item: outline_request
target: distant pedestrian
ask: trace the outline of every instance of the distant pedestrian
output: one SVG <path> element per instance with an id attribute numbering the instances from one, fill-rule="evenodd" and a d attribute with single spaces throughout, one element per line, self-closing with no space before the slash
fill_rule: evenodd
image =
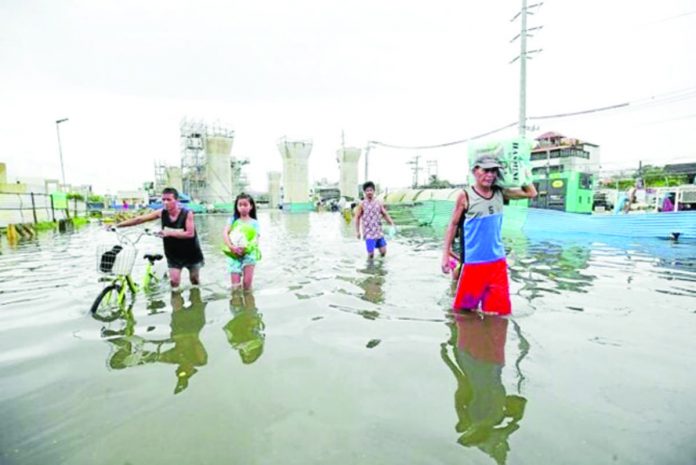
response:
<path id="1" fill-rule="evenodd" d="M 629 188 L 626 193 L 626 200 L 623 205 L 623 213 L 629 213 L 631 209 L 631 205 L 638 202 L 638 193 L 644 190 L 644 186 L 642 178 L 637 178 L 635 182 L 633 187 Z"/>
<path id="2" fill-rule="evenodd" d="M 381 256 L 385 256 L 387 243 L 382 228 L 382 217 L 393 227 L 395 227 L 394 223 L 381 202 L 374 198 L 375 190 L 374 182 L 368 181 L 363 184 L 364 200 L 357 207 L 355 219 L 357 238 L 365 240 L 368 257 L 373 259 L 375 247 L 379 250 Z M 362 237 L 360 228 L 362 222 Z"/>

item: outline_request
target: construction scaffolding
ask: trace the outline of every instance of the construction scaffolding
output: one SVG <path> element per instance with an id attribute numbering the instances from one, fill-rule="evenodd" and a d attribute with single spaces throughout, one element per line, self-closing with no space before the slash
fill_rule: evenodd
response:
<path id="1" fill-rule="evenodd" d="M 167 167 L 165 163 L 161 161 L 155 161 L 155 177 L 154 186 L 151 192 L 148 193 L 151 195 L 156 195 L 161 192 L 164 188 L 168 186 L 167 179 Z"/>
<path id="2" fill-rule="evenodd" d="M 183 118 L 180 124 L 181 152 L 181 173 L 183 190 L 194 200 L 202 203 L 213 204 L 231 202 L 232 194 L 232 161 L 230 154 L 234 137 L 234 130 L 218 122 L 208 123 L 202 120 Z"/>

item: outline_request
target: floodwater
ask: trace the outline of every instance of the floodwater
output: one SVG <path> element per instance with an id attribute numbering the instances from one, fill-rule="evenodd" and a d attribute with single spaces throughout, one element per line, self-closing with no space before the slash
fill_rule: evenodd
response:
<path id="1" fill-rule="evenodd" d="M 231 295 L 220 247 L 224 216 L 200 216 L 197 221 L 207 260 L 201 287 L 172 294 L 166 285 L 148 296 L 140 292 L 130 308 L 112 321 L 94 319 L 88 310 L 98 290 L 95 247 L 114 238 L 94 225 L 71 234 L 42 236 L 37 241 L 0 249 L 0 460 L 3 465 L 316 464 L 691 464 L 696 462 L 696 375 L 692 372 L 696 349 L 696 245 L 647 240 L 639 243 L 583 237 L 507 237 L 514 316 L 510 319 L 467 317 L 454 319 L 447 309 L 451 300 L 450 279 L 439 272 L 440 232 L 404 229 L 390 244 L 387 258 L 369 263 L 351 225 L 333 213 L 292 214 L 261 212 L 263 261 L 257 266 L 254 293 Z M 161 246 L 156 239 L 148 238 L 142 249 Z"/>

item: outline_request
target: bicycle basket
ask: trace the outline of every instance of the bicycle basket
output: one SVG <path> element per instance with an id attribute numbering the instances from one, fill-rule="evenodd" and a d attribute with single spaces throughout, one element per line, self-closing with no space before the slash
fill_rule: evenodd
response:
<path id="1" fill-rule="evenodd" d="M 134 265 L 137 252 L 135 247 L 119 245 L 99 245 L 97 248 L 96 260 L 97 258 L 97 271 L 101 273 L 108 274 L 123 275 L 130 274 Z"/>

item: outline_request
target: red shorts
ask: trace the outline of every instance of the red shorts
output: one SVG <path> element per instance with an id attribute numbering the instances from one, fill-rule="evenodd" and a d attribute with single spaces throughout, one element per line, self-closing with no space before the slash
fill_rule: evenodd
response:
<path id="1" fill-rule="evenodd" d="M 511 314 L 511 308 L 506 260 L 503 258 L 494 262 L 475 264 L 464 264 L 459 280 L 453 306 L 455 310 L 463 309 L 476 310 L 481 303 L 481 311 L 503 315 Z"/>

